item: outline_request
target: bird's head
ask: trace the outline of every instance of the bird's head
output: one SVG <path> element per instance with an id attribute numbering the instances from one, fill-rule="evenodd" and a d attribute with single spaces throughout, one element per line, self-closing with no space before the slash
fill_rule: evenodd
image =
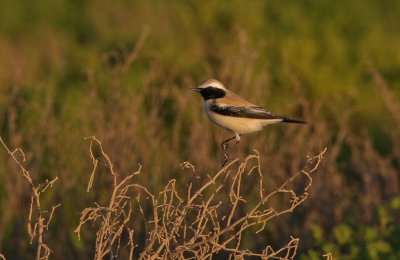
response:
<path id="1" fill-rule="evenodd" d="M 199 84 L 197 88 L 192 88 L 192 90 L 197 91 L 203 96 L 204 100 L 212 99 L 221 98 L 225 96 L 228 90 L 226 89 L 222 83 L 217 80 L 213 79 L 207 79 Z"/>

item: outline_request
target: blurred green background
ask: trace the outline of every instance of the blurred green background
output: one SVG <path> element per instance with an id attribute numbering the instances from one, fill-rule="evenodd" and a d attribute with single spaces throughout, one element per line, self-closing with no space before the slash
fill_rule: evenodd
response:
<path id="1" fill-rule="evenodd" d="M 140 163 L 145 174 L 139 179 L 156 193 L 173 177 L 184 187 L 191 176 L 183 175 L 179 166 L 182 161 L 189 160 L 202 172 L 209 173 L 217 170 L 220 159 L 219 143 L 230 134 L 212 125 L 202 111 L 202 98 L 187 90 L 207 78 L 217 78 L 229 88 L 275 113 L 309 121 L 309 127 L 273 126 L 263 132 L 241 138 L 239 155 L 244 156 L 256 148 L 261 154 L 264 173 L 272 188 L 301 167 L 307 156 L 328 147 L 328 154 L 313 184 L 310 200 L 291 215 L 273 222 L 252 246 L 261 249 L 267 243 L 279 248 L 292 235 L 300 238 L 299 259 L 321 259 L 323 254 L 331 252 L 335 259 L 400 259 L 400 185 L 400 1 L 381 0 L 325 1 L 256 0 L 252 1 L 65 1 L 29 1 L 1 0 L 0 5 L 0 135 L 11 148 L 21 147 L 27 154 L 26 166 L 38 182 L 59 176 L 61 180 L 43 196 L 44 208 L 62 202 L 45 237 L 55 259 L 87 259 L 93 256 L 95 233 L 88 229 L 80 242 L 74 232 L 79 220 L 79 212 L 93 201 L 106 201 L 110 191 L 110 178 L 100 174 L 95 183 L 95 191 L 86 194 L 86 187 L 91 171 L 88 144 L 83 138 L 94 134 L 101 140 L 119 172 L 128 173 L 135 171 Z M 27 184 L 3 149 L 0 153 L 0 251 L 9 259 L 30 259 L 35 255 L 26 231 L 30 194 Z"/>

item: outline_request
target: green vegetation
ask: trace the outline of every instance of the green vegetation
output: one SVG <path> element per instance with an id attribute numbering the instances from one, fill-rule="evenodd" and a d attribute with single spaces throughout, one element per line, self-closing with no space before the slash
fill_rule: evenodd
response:
<path id="1" fill-rule="evenodd" d="M 276 248 L 286 244 L 292 235 L 300 238 L 298 254 L 301 259 L 321 259 L 323 254 L 331 252 L 335 259 L 398 259 L 400 255 L 399 207 L 400 177 L 400 1 L 325 1 L 256 0 L 251 2 L 239 1 L 45 1 L 26 1 L 2 0 L 0 12 L 0 135 L 12 150 L 20 146 L 26 153 L 25 165 L 37 183 L 59 176 L 53 188 L 42 195 L 43 208 L 60 203 L 45 237 L 55 259 L 87 259 L 93 256 L 95 231 L 83 228 L 81 241 L 73 231 L 79 224 L 79 213 L 93 201 L 107 203 L 113 180 L 100 169 L 91 192 L 87 193 L 86 188 L 92 168 L 85 137 L 94 135 L 101 140 L 120 174 L 136 172 L 139 163 L 144 166 L 138 180 L 156 194 L 174 177 L 182 191 L 193 178 L 190 174 L 182 174 L 180 162 L 192 161 L 203 180 L 218 169 L 221 156 L 220 142 L 230 134 L 209 123 L 202 109 L 202 99 L 187 90 L 207 78 L 217 78 L 229 88 L 276 113 L 308 121 L 310 126 L 275 125 L 257 134 L 243 137 L 238 149 L 239 159 L 258 149 L 266 185 L 271 191 L 300 169 L 305 163 L 305 156 L 314 154 L 328 147 L 326 157 L 313 181 L 309 199 L 290 215 L 273 221 L 258 238 L 244 237 L 249 248 L 262 250 L 266 242 Z M 0 252 L 8 259 L 31 259 L 35 255 L 26 231 L 31 194 L 27 185 L 6 153 L 0 148 Z M 139 224 L 135 238 L 141 240 L 145 232 Z"/>
<path id="2" fill-rule="evenodd" d="M 398 214 L 400 207 L 399 198 L 395 198 L 390 201 L 378 207 L 375 213 L 375 221 L 376 225 L 370 226 L 365 226 L 355 222 L 353 219 L 349 219 L 344 223 L 335 226 L 331 235 L 325 234 L 321 227 L 317 226 L 312 227 L 313 240 L 315 241 L 316 248 L 321 248 L 325 251 L 330 252 L 334 255 L 337 255 L 344 259 L 399 259 L 400 253 L 397 247 L 400 241 L 400 228 L 398 224 L 395 220 Z M 318 249 L 316 250 L 309 250 L 307 254 L 303 255 L 301 259 L 320 259 L 320 254 Z"/>

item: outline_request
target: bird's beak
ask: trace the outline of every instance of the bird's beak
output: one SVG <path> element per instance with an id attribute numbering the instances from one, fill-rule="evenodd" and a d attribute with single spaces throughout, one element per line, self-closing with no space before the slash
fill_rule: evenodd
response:
<path id="1" fill-rule="evenodd" d="M 191 88 L 191 90 L 200 92 L 201 90 L 202 89 L 197 87 L 195 88 Z"/>

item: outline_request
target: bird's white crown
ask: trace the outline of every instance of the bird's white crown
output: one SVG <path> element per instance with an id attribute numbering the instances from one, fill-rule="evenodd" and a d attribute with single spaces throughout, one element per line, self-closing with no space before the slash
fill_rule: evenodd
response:
<path id="1" fill-rule="evenodd" d="M 198 88 L 201 89 L 202 89 L 210 87 L 216 88 L 224 90 L 227 90 L 221 82 L 215 79 L 207 79 L 199 84 Z"/>

